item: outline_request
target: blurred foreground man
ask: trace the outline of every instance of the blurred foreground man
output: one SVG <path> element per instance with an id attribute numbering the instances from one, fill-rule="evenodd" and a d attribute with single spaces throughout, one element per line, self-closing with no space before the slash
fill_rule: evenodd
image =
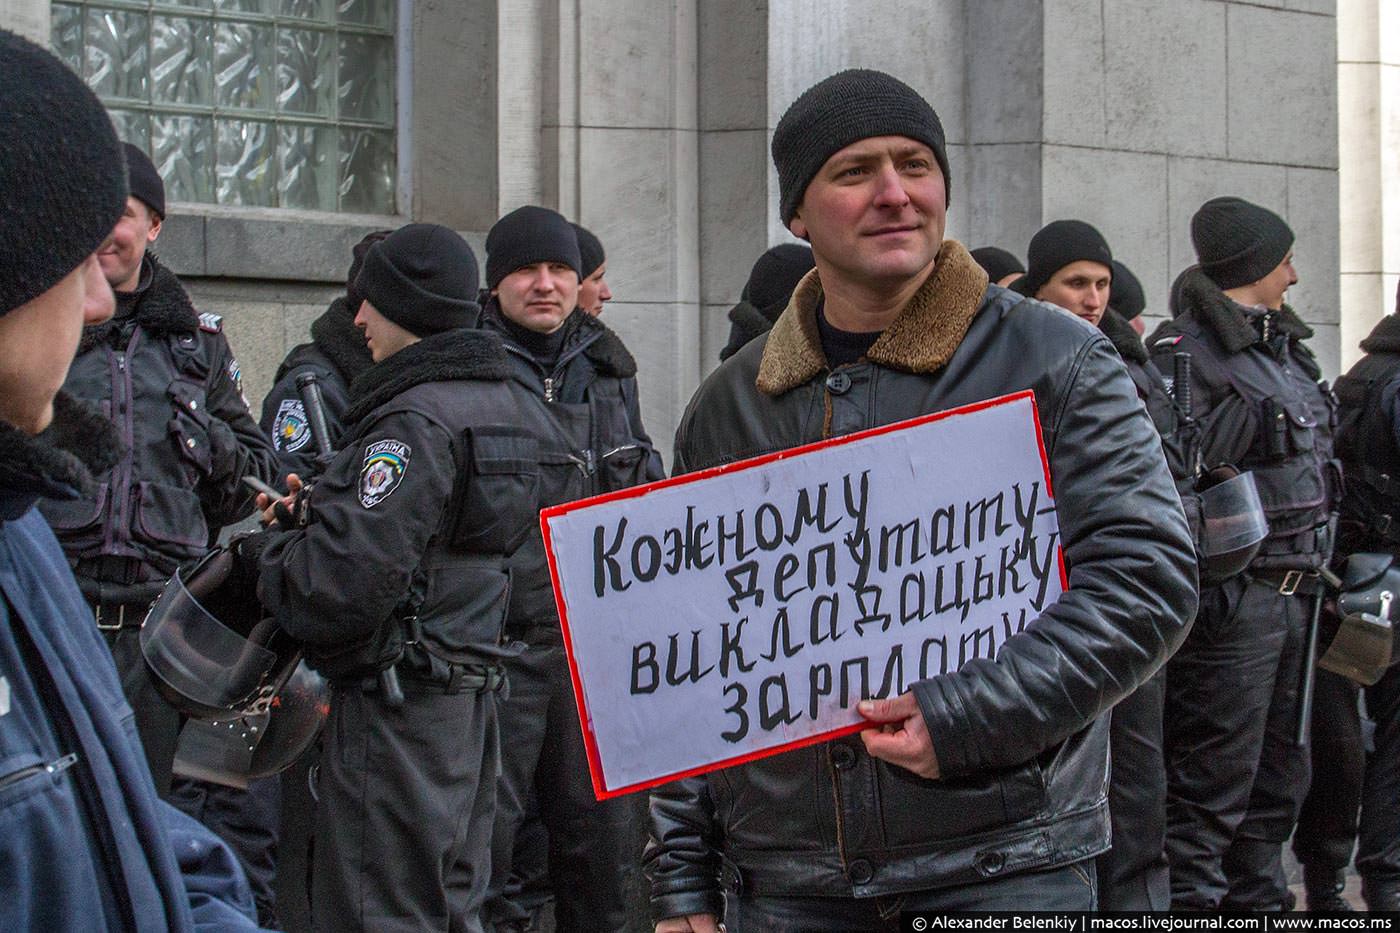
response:
<path id="1" fill-rule="evenodd" d="M 1182 275 L 1172 320 L 1163 324 L 1147 342 L 1160 370 L 1171 371 L 1175 353 L 1191 355 L 1191 416 L 1199 427 L 1199 460 L 1206 472 L 1226 464 L 1253 472 L 1268 523 L 1268 537 L 1243 574 L 1202 590 L 1200 612 L 1190 637 L 1168 666 L 1164 730 L 1168 774 L 1167 837 L 1173 908 L 1279 910 L 1292 905 L 1281 862 L 1281 848 L 1292 832 L 1309 782 L 1308 747 L 1296 739 L 1301 683 L 1313 660 L 1305 651 L 1306 628 L 1322 592 L 1318 572 L 1329 561 L 1340 482 L 1331 447 L 1336 404 L 1305 341 L 1313 333 L 1283 301 L 1288 288 L 1298 280 L 1292 265 L 1293 232 L 1278 214 L 1236 197 L 1207 200 L 1192 218 L 1191 233 L 1200 264 Z"/>
<path id="2" fill-rule="evenodd" d="M 232 856 L 210 832 L 157 798 L 116 670 L 52 532 L 34 507 L 40 496 L 66 502 L 94 492 L 98 475 L 116 460 L 121 442 L 101 412 L 60 391 L 84 326 L 110 318 L 114 300 L 97 255 L 122 215 L 127 193 L 122 153 L 109 120 L 93 93 L 52 55 L 15 34 L 0 30 L 0 192 L 7 209 L 0 216 L 0 492 L 0 912 L 0 928 L 8 930 L 253 930 L 251 894 Z"/>
<path id="3" fill-rule="evenodd" d="M 1153 673 L 1184 636 L 1195 607 L 1195 553 L 1157 437 L 1110 342 L 1099 331 L 1050 307 L 994 286 L 960 243 L 944 240 L 948 170 L 943 128 L 930 105 L 908 86 L 880 72 L 854 70 L 830 77 L 801 95 L 779 122 L 771 145 L 781 189 L 781 217 L 793 233 L 810 241 L 816 263 L 769 334 L 748 344 L 711 374 L 690 403 L 677 435 L 677 472 L 700 470 L 736 456 L 773 451 L 1031 388 L 1035 392 L 1055 493 L 1070 587 L 1022 635 L 1010 639 L 996 660 L 976 660 L 890 700 L 861 702 L 871 728 L 863 733 L 665 786 L 652 793 L 650 842 L 645 858 L 657 931 L 714 931 L 723 909 L 722 859 L 735 881 L 729 927 L 736 930 L 898 930 L 900 909 L 1092 909 L 1096 904 L 1092 858 L 1110 845 L 1106 785 L 1108 722 L 1100 715 Z"/>

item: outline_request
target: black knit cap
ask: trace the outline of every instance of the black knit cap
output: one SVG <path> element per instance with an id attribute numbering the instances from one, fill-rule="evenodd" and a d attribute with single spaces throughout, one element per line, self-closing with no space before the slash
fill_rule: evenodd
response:
<path id="1" fill-rule="evenodd" d="M 582 280 L 583 276 L 579 244 L 573 225 L 557 212 L 543 207 L 527 205 L 504 215 L 491 227 L 486 240 L 488 288 L 495 289 L 503 278 L 520 268 L 542 262 L 561 262 L 572 268 Z"/>
<path id="2" fill-rule="evenodd" d="M 814 267 L 814 258 L 811 248 L 803 245 L 787 243 L 775 246 L 764 252 L 755 263 L 741 296 L 746 301 L 760 311 L 771 311 L 770 320 L 776 320 L 777 315 L 785 308 L 798 283 L 805 274 Z"/>
<path id="3" fill-rule="evenodd" d="M 1283 219 L 1272 211 L 1239 198 L 1226 196 L 1208 200 L 1191 219 L 1191 237 L 1203 272 L 1222 290 L 1248 285 L 1265 277 L 1283 261 L 1294 241 L 1293 231 Z"/>
<path id="4" fill-rule="evenodd" d="M 808 89 L 791 104 L 776 126 L 770 149 L 779 176 L 781 220 L 788 225 L 801 203 L 805 190 L 825 162 L 840 149 L 865 138 L 889 135 L 905 136 L 930 146 L 942 171 L 946 190 L 951 184 L 944 131 L 936 113 L 926 100 L 906 84 L 883 72 L 856 68 L 832 75 Z"/>
<path id="5" fill-rule="evenodd" d="M 369 233 L 352 248 L 352 262 L 347 274 L 347 289 L 346 293 L 347 305 L 353 313 L 357 311 L 364 297 L 355 287 L 356 281 L 363 266 L 365 257 L 372 246 L 390 236 L 393 231 L 389 230 L 380 230 Z"/>
<path id="6" fill-rule="evenodd" d="M 353 288 L 381 314 L 419 337 L 460 327 L 474 326 L 480 309 L 475 299 L 478 287 L 478 267 L 473 251 L 457 233 L 441 225 L 418 223 L 402 227 L 368 249 Z"/>
<path id="7" fill-rule="evenodd" d="M 1012 285 L 1023 294 L 1033 297 L 1058 270 L 1074 262 L 1084 260 L 1098 262 L 1112 270 L 1113 258 L 1107 243 L 1101 233 L 1090 224 L 1077 220 L 1060 220 L 1049 223 L 1034 235 L 1028 247 L 1028 269 L 1026 275 Z"/>
<path id="8" fill-rule="evenodd" d="M 144 151 L 127 141 L 123 145 L 126 161 L 129 184 L 129 193 L 144 203 L 163 219 L 166 213 L 164 184 L 156 168 Z"/>
<path id="9" fill-rule="evenodd" d="M 575 223 L 571 223 L 576 236 L 581 261 L 580 270 L 580 279 L 586 279 L 600 268 L 607 259 L 602 243 L 591 231 Z"/>
<path id="10" fill-rule="evenodd" d="M 1024 265 L 1009 251 L 993 246 L 986 246 L 971 251 L 972 258 L 987 272 L 990 282 L 995 283 L 1008 275 L 1026 272 Z"/>
<path id="11" fill-rule="evenodd" d="M 0 308 L 2 315 L 41 295 L 78 267 L 107 237 L 124 212 L 127 190 L 124 156 L 109 117 L 92 91 L 50 52 L 15 34 L 0 28 L 0 170 Z"/>
<path id="12" fill-rule="evenodd" d="M 1112 263 L 1112 282 L 1108 304 L 1126 320 L 1131 320 L 1140 315 L 1146 306 L 1145 296 L 1140 282 L 1127 266 L 1115 259 Z"/>

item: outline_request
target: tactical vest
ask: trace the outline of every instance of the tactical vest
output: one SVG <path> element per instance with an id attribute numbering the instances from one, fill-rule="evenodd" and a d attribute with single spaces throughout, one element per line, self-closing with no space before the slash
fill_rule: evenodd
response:
<path id="1" fill-rule="evenodd" d="M 1337 382 L 1336 389 L 1340 407 L 1336 447 L 1346 478 L 1346 490 L 1342 501 L 1340 531 L 1347 552 L 1379 545 L 1389 548 L 1400 548 L 1400 453 L 1388 414 L 1382 407 L 1382 393 L 1386 387 L 1400 377 L 1400 353 L 1373 352 L 1367 355 Z"/>

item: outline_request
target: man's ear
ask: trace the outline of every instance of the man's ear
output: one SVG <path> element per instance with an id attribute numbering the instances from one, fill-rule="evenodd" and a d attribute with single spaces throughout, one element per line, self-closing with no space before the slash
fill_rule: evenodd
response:
<path id="1" fill-rule="evenodd" d="M 154 243 L 157 239 L 161 231 L 163 223 L 162 217 L 151 210 L 152 224 L 147 234 L 148 243 Z"/>
<path id="2" fill-rule="evenodd" d="M 800 207 L 794 214 L 793 218 L 788 222 L 787 226 L 790 232 L 795 236 L 805 241 L 809 241 L 808 231 L 800 215 Z"/>

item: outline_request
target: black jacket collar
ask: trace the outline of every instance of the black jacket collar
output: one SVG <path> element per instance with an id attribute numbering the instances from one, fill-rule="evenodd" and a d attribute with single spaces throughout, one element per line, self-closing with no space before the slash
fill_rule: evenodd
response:
<path id="1" fill-rule="evenodd" d="M 1149 354 L 1143 342 L 1129 321 L 1125 319 L 1117 312 L 1111 308 L 1107 308 L 1099 323 L 1099 327 L 1124 360 L 1144 364 L 1149 360 Z"/>
<path id="2" fill-rule="evenodd" d="M 313 343 L 329 360 L 347 384 L 351 383 L 374 364 L 363 335 L 353 323 L 358 309 L 349 308 L 346 297 L 342 296 L 335 299 L 326 311 L 313 322 L 310 329 Z"/>
<path id="3" fill-rule="evenodd" d="M 1391 313 L 1382 318 L 1360 345 L 1363 351 L 1370 353 L 1383 353 L 1400 354 L 1400 317 Z"/>
<path id="4" fill-rule="evenodd" d="M 148 253 L 145 258 L 151 265 L 152 273 L 151 281 L 139 300 L 134 313 L 137 324 L 148 332 L 186 334 L 196 333 L 200 326 L 200 318 L 187 293 L 175 274 L 161 264 L 152 254 Z M 110 334 L 123 323 L 115 318 L 105 323 L 85 328 L 78 349 L 79 354 L 110 339 Z"/>
<path id="5" fill-rule="evenodd" d="M 1181 303 L 1184 310 L 1193 311 L 1196 319 L 1217 338 L 1227 352 L 1233 354 L 1261 341 L 1261 337 L 1241 306 L 1232 300 L 1198 268 L 1192 268 L 1183 274 L 1181 286 Z M 1312 337 L 1314 332 L 1285 304 L 1275 315 L 1275 327 L 1293 342 Z"/>
<path id="6" fill-rule="evenodd" d="M 629 378 L 636 375 L 637 369 L 635 359 L 617 335 L 597 318 L 578 308 L 571 313 L 578 318 L 577 322 L 570 321 L 574 329 L 559 353 L 559 360 L 564 361 L 579 352 L 583 353 L 601 374 L 618 378 Z M 482 323 L 484 327 L 501 334 L 509 343 L 509 339 L 497 299 L 492 297 L 482 311 Z"/>
<path id="7" fill-rule="evenodd" d="M 345 425 L 353 425 L 374 409 L 410 388 L 423 383 L 466 380 L 487 381 L 503 381 L 508 373 L 503 341 L 493 332 L 476 329 L 458 328 L 426 337 L 363 371 L 350 386 L 351 404 L 344 416 Z"/>
<path id="8" fill-rule="evenodd" d="M 0 420 L 0 521 L 18 518 L 40 497 L 68 499 L 91 494 L 95 487 L 94 474 L 102 474 L 119 460 L 121 444 L 115 427 L 96 407 L 60 391 L 54 402 L 54 420 L 48 429 L 36 436 L 31 436 Z"/>

